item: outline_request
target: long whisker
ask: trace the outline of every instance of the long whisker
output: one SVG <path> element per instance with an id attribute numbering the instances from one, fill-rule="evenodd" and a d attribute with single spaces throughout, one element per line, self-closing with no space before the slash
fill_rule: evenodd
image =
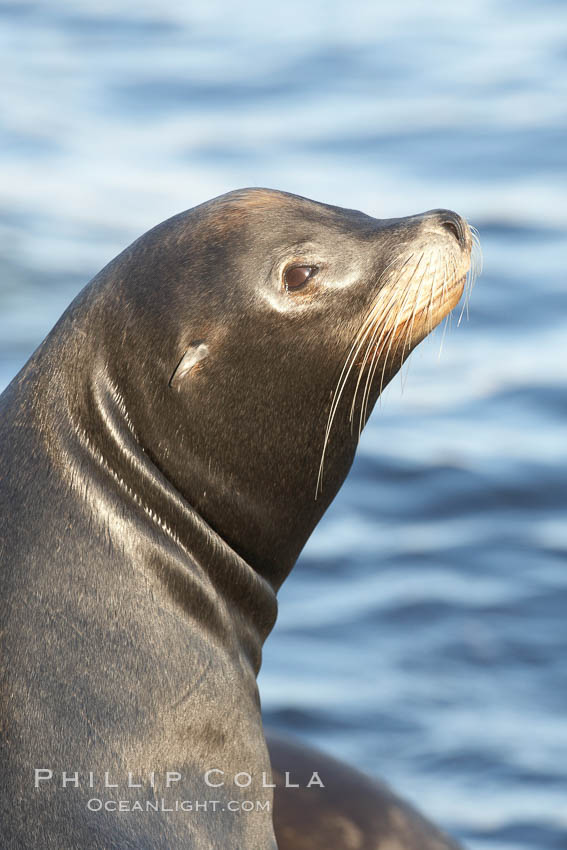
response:
<path id="1" fill-rule="evenodd" d="M 446 333 L 449 322 L 450 312 L 445 318 L 443 328 L 440 346 L 438 355 L 438 359 L 440 359 L 442 354 Z M 445 258 L 444 266 L 443 279 L 442 296 L 444 300 L 446 294 L 447 288 L 447 275 L 448 271 L 447 258 Z"/>
<path id="2" fill-rule="evenodd" d="M 366 337 L 369 332 L 379 305 L 379 298 L 372 307 L 364 321 L 362 326 L 349 350 L 334 391 L 328 418 L 316 487 L 316 499 L 321 487 L 325 456 L 330 433 L 339 403 L 351 372 Z M 399 260 L 397 258 L 386 266 L 378 281 L 379 286 L 387 271 Z M 411 255 L 402 263 L 401 270 L 405 267 L 413 255 Z"/>
<path id="3" fill-rule="evenodd" d="M 396 337 L 396 333 L 398 325 L 398 319 L 403 313 L 409 293 L 411 290 L 411 285 L 414 277 L 417 273 L 425 255 L 422 253 L 414 269 L 403 294 L 396 318 L 388 335 L 388 348 L 387 348 L 380 382 L 379 395 L 381 395 L 389 357 L 392 349 L 392 344 Z M 370 389 L 379 360 L 378 356 L 374 360 L 373 367 L 369 372 L 367 379 L 362 415 L 366 421 Z M 429 266 L 429 261 L 418 286 L 418 291 Z M 384 346 L 381 346 L 379 350 L 376 355 L 382 355 Z M 396 346 L 396 352 L 398 347 Z"/>
<path id="4" fill-rule="evenodd" d="M 392 310 L 397 304 L 399 300 L 399 296 L 397 290 L 397 285 L 404 267 L 399 270 L 398 278 L 390 284 L 391 288 L 390 299 L 388 303 L 379 312 L 375 309 L 376 317 L 372 330 L 372 334 L 368 342 L 364 358 L 361 364 L 359 374 L 354 393 L 349 418 L 352 424 L 354 413 L 357 394 L 368 358 L 373 347 L 377 336 L 384 327 L 387 326 L 389 317 Z"/>
<path id="5" fill-rule="evenodd" d="M 385 376 L 389 357 L 391 352 L 392 344 L 395 337 L 393 336 L 388 347 L 386 354 L 380 382 L 379 393 L 380 395 L 383 389 Z M 421 286 L 429 268 L 430 262 L 430 258 L 429 258 L 418 285 L 418 291 L 419 293 Z M 424 256 L 423 252 L 416 267 L 416 273 Z M 403 307 L 405 307 L 405 298 L 404 303 Z"/>
<path id="6" fill-rule="evenodd" d="M 482 271 L 483 263 L 482 250 L 477 229 L 471 225 L 469 225 L 471 233 L 472 241 L 471 262 L 469 272 L 467 273 L 465 287 L 465 295 L 463 304 L 457 325 L 459 326 L 465 312 L 468 320 L 469 304 L 473 286 Z"/>
<path id="7" fill-rule="evenodd" d="M 359 422 L 358 437 L 360 438 L 363 425 L 365 401 L 367 393 L 368 381 L 368 375 L 376 357 L 385 341 L 389 336 L 395 326 L 395 319 L 388 331 L 387 327 L 388 323 L 387 321 L 392 310 L 396 305 L 396 294 L 394 291 L 393 296 L 394 296 L 384 320 L 377 325 L 369 343 L 364 363 L 362 364 L 356 391 L 357 393 L 368 358 L 370 354 L 370 367 L 368 371 L 362 398 Z M 354 416 L 354 409 L 356 401 L 356 392 L 352 402 L 351 415 Z M 385 336 L 380 336 L 386 330 Z M 378 337 L 378 344 L 375 343 Z"/>
<path id="8" fill-rule="evenodd" d="M 420 297 L 421 289 L 425 275 L 425 271 L 422 276 L 415 296 L 413 309 L 410 321 L 406 326 L 406 332 L 404 340 L 404 344 L 402 350 L 402 362 L 405 355 L 406 346 L 410 344 L 413 334 L 414 325 L 418 307 L 420 303 Z M 404 384 L 403 373 L 401 378 L 402 388 L 403 392 Z M 436 262 L 434 275 L 436 272 L 437 266 L 437 262 Z"/>
<path id="9" fill-rule="evenodd" d="M 368 371 L 365 384 L 361 405 L 358 435 L 360 437 L 366 418 L 366 414 L 371 380 L 372 370 L 387 341 L 392 339 L 398 324 L 398 319 L 403 311 L 407 296 L 411 288 L 412 281 L 423 257 L 423 253 L 411 274 L 403 292 L 403 299 L 400 299 L 399 294 L 396 290 L 397 282 L 393 288 L 394 302 L 397 307 L 395 317 L 389 328 L 378 344 L 374 349 L 371 360 L 371 365 Z M 388 328 L 387 323 L 383 323 L 382 326 Z"/>

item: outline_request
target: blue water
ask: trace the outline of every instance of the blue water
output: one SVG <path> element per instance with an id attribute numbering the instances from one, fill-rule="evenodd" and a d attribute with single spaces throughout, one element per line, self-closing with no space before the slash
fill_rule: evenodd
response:
<path id="1" fill-rule="evenodd" d="M 158 221 L 224 191 L 245 185 L 268 185 L 381 216 L 407 215 L 443 205 L 466 215 L 481 231 L 485 268 L 471 299 L 470 316 L 445 334 L 438 331 L 411 356 L 408 370 L 388 388 L 363 437 L 353 472 L 282 590 L 279 622 L 266 647 L 261 689 L 266 719 L 386 779 L 475 850 L 548 850 L 567 846 L 567 124 L 567 6 L 560 2 L 328 2 L 268 4 L 146 0 L 45 2 L 0 2 L 0 385 L 6 385 L 81 286 L 128 242 Z"/>

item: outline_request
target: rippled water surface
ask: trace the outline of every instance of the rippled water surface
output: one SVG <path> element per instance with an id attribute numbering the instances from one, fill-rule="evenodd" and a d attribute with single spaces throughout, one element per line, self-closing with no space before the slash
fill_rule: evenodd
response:
<path id="1" fill-rule="evenodd" d="M 0 384 L 6 385 L 81 286 L 128 242 L 161 219 L 231 188 L 263 184 L 387 217 L 450 206 L 471 219 L 482 235 L 485 270 L 472 295 L 469 319 L 452 323 L 443 341 L 439 330 L 413 354 L 406 372 L 389 387 L 366 429 L 352 474 L 307 547 L 281 595 L 280 620 L 266 647 L 261 683 L 265 715 L 272 724 L 294 732 L 386 779 L 475 850 L 542 850 L 567 846 L 567 523 L 567 7 L 561 2 L 322 3 L 238 4 L 141 1 L 16 2 L 0 2 Z"/>

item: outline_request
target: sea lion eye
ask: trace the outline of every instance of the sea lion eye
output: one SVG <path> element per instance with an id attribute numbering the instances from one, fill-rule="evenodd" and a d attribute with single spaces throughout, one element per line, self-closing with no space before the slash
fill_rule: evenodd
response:
<path id="1" fill-rule="evenodd" d="M 303 287 L 314 274 L 318 268 L 309 266 L 300 265 L 298 266 L 292 266 L 287 269 L 284 274 L 284 281 L 286 290 L 297 290 Z"/>

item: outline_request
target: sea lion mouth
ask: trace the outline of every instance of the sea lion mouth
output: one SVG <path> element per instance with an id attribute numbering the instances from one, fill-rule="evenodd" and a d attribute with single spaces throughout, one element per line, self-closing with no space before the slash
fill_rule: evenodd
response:
<path id="1" fill-rule="evenodd" d="M 436 325 L 456 307 L 463 294 L 470 265 L 470 252 L 457 263 L 454 256 L 448 255 L 443 256 L 441 252 L 431 252 L 429 258 L 423 251 L 417 261 L 406 263 L 398 278 L 385 288 L 391 291 L 392 306 L 381 324 L 382 333 L 392 334 L 397 337 L 407 335 L 406 344 L 411 343 L 415 337 L 423 337 L 433 330 Z"/>

